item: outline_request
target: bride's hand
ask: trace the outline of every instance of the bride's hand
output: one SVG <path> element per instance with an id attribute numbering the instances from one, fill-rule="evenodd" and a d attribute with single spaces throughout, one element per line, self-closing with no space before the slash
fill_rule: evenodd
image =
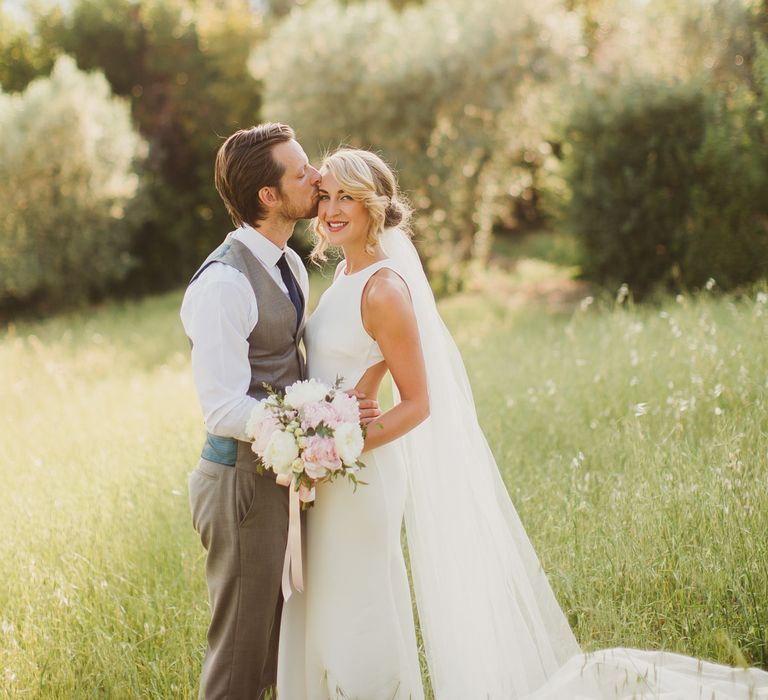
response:
<path id="1" fill-rule="evenodd" d="M 381 412 L 378 401 L 366 398 L 366 395 L 354 389 L 346 391 L 348 395 L 357 399 L 359 406 L 361 423 L 366 424 L 370 423 L 378 418 L 381 414 Z"/>

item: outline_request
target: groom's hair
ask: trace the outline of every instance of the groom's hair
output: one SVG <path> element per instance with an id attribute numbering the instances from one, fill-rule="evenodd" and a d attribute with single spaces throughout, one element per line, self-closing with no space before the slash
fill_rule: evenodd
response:
<path id="1" fill-rule="evenodd" d="M 279 123 L 263 123 L 250 128 L 240 130 L 230 136 L 218 150 L 215 165 L 215 185 L 235 226 L 239 227 L 244 223 L 252 225 L 265 218 L 266 210 L 259 199 L 258 193 L 264 187 L 275 187 L 280 189 L 280 181 L 285 168 L 273 158 L 272 149 L 276 145 L 296 138 L 292 127 Z"/>

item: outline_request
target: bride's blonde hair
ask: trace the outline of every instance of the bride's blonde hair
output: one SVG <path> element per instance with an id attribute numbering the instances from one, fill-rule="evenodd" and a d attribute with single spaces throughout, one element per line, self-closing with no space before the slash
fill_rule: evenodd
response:
<path id="1" fill-rule="evenodd" d="M 390 167 L 376 154 L 366 150 L 342 148 L 324 158 L 320 169 L 325 169 L 336 179 L 341 189 L 355 200 L 364 204 L 370 216 L 370 225 L 366 235 L 366 250 L 372 254 L 379 237 L 383 229 L 397 226 L 409 232 L 408 222 L 411 214 L 411 209 L 407 201 L 399 191 L 395 176 Z M 314 218 L 312 227 L 315 235 L 315 245 L 309 257 L 314 261 L 325 261 L 327 257 L 325 252 L 329 245 L 328 237 L 318 218 Z"/>

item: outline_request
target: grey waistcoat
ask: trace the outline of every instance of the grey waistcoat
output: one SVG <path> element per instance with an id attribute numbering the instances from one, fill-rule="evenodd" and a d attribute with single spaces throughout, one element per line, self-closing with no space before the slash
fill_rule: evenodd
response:
<path id="1" fill-rule="evenodd" d="M 245 245 L 230 236 L 210 255 L 191 279 L 190 284 L 194 282 L 205 269 L 214 262 L 230 265 L 244 274 L 252 286 L 258 305 L 258 320 L 248 339 L 248 354 L 251 370 L 251 379 L 248 395 L 255 398 L 263 398 L 268 395 L 263 386 L 264 381 L 278 391 L 282 391 L 287 386 L 305 377 L 305 361 L 299 345 L 304 329 L 304 318 L 297 329 L 296 307 Z M 292 261 L 288 259 L 295 277 L 299 278 Z"/>

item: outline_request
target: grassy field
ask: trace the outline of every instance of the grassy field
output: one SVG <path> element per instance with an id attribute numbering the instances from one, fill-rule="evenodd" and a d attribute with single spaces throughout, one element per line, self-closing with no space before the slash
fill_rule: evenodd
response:
<path id="1" fill-rule="evenodd" d="M 582 644 L 589 649 L 616 645 L 671 649 L 724 662 L 768 664 L 768 294 L 758 291 L 748 298 L 687 297 L 659 306 L 636 308 L 586 300 L 572 312 L 555 314 L 533 303 L 521 307 L 478 293 L 447 299 L 441 308 L 460 345 L 471 376 L 482 423 L 516 505 Z M 187 346 L 177 319 L 178 293 L 8 329 L 0 338 L 0 474 L 3 486 L 0 504 L 0 687 L 7 698 L 184 698 L 194 696 L 207 619 L 202 550 L 190 524 L 185 477 L 196 461 L 203 431 L 190 373 Z"/>

